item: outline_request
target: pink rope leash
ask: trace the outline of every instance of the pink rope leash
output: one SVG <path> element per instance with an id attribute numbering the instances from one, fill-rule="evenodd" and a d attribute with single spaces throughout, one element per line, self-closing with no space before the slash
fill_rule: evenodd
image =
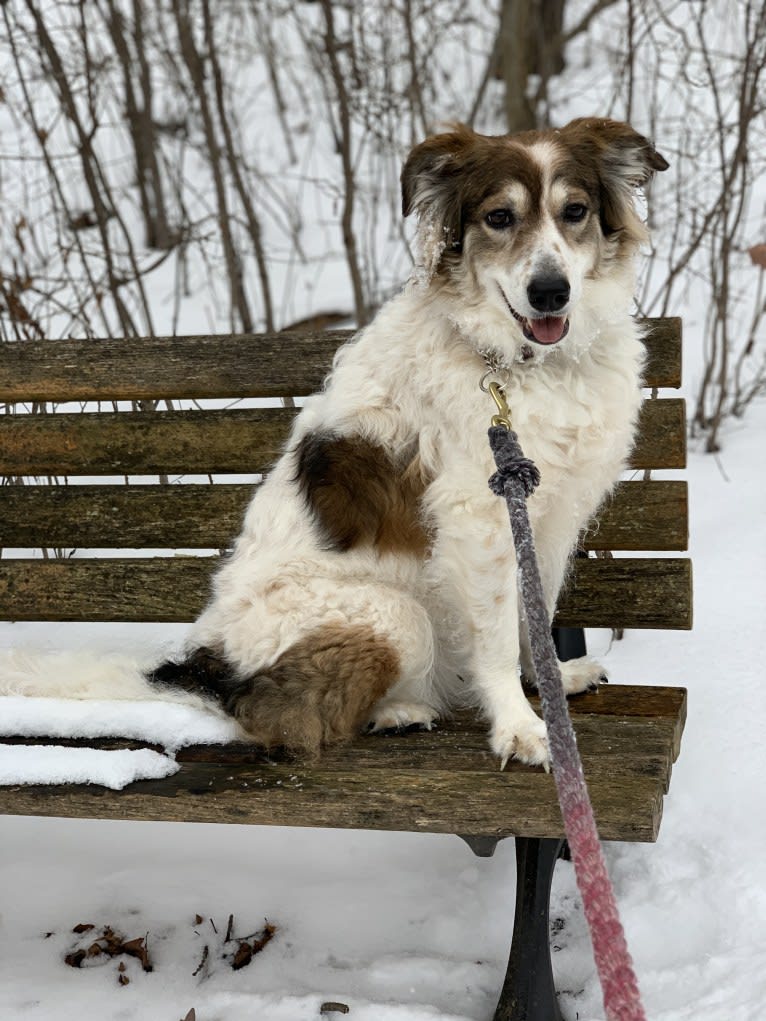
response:
<path id="1" fill-rule="evenodd" d="M 492 491 L 506 498 L 517 556 L 521 594 L 526 614 L 531 649 L 547 732 L 553 771 L 566 834 L 590 932 L 607 1021 L 647 1021 L 618 911 L 615 896 L 606 868 L 564 692 L 536 558 L 526 500 L 539 482 L 539 473 L 535 465 L 523 456 L 516 434 L 504 424 L 493 424 L 489 431 L 489 440 L 498 470 L 488 482 Z"/>

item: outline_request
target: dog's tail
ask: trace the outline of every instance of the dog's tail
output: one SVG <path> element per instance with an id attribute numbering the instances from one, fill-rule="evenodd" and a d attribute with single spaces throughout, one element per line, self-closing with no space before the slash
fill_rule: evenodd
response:
<path id="1" fill-rule="evenodd" d="M 20 695 L 78 699 L 159 700 L 222 710 L 235 719 L 252 742 L 269 747 L 285 747 L 315 756 L 322 747 L 346 741 L 357 733 L 373 706 L 399 678 L 400 664 L 396 650 L 367 625 L 325 626 L 294 642 L 269 668 L 245 675 L 214 650 L 199 647 L 182 659 L 151 666 L 131 657 L 83 652 L 40 653 L 15 650 L 0 652 L 0 695 Z"/>
<path id="2" fill-rule="evenodd" d="M 157 691 L 147 678 L 152 664 L 149 660 L 142 662 L 137 656 L 91 651 L 43 651 L 20 649 L 0 650 L 0 695 L 15 695 L 83 700 L 98 699 L 137 700 L 157 698 Z"/>

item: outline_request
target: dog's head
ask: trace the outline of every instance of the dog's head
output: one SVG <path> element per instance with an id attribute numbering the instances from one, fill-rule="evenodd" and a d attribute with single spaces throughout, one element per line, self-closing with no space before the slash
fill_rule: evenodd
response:
<path id="1" fill-rule="evenodd" d="M 583 117 L 560 129 L 493 137 L 481 135 L 464 126 L 431 137 L 413 149 L 402 168 L 403 215 L 416 211 L 420 219 L 423 256 L 428 275 L 455 283 L 463 293 L 481 291 L 481 304 L 503 314 L 526 340 L 543 349 L 557 345 L 568 333 L 570 316 L 590 281 L 625 275 L 646 232 L 634 208 L 633 189 L 646 183 L 654 172 L 669 166 L 649 141 L 623 122 Z"/>

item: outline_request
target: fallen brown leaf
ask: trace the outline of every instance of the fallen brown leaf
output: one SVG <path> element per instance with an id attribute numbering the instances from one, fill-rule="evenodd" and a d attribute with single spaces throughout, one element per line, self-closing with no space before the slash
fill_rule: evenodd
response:
<path id="1" fill-rule="evenodd" d="M 253 953 L 258 953 L 270 942 L 277 930 L 275 926 L 267 922 L 266 922 L 260 938 L 255 940 L 253 944 Z"/>
<path id="2" fill-rule="evenodd" d="M 86 957 L 86 950 L 79 950 L 66 955 L 64 959 L 66 964 L 75 968 L 80 968 Z"/>
<path id="3" fill-rule="evenodd" d="M 140 961 L 142 968 L 145 972 L 150 972 L 154 969 L 149 958 L 148 949 L 146 945 L 146 936 L 121 943 L 116 952 L 125 954 L 135 957 Z"/>
<path id="4" fill-rule="evenodd" d="M 246 966 L 251 962 L 253 955 L 253 950 L 250 944 L 242 940 L 239 944 L 231 963 L 232 970 L 238 970 Z"/>
<path id="5" fill-rule="evenodd" d="M 766 243 L 762 243 L 751 247 L 748 251 L 752 262 L 756 265 L 762 268 L 766 268 Z"/>
<path id="6" fill-rule="evenodd" d="M 66 955 L 64 959 L 66 964 L 72 967 L 80 968 L 86 958 L 91 958 L 105 955 L 111 957 L 117 957 L 124 954 L 135 958 L 139 960 L 144 971 L 151 972 L 153 968 L 147 948 L 148 933 L 143 937 L 127 940 L 110 926 L 105 926 L 100 936 L 86 948 L 79 948 Z M 90 931 L 95 928 L 92 924 L 76 926 L 73 931 L 79 934 Z M 124 965 L 120 965 L 120 970 L 124 972 Z"/>
<path id="7" fill-rule="evenodd" d="M 270 942 L 278 928 L 267 921 L 260 933 L 242 939 L 237 937 L 238 947 L 231 961 L 232 970 L 238 970 L 248 965 L 256 954 L 262 951 L 265 946 Z"/>

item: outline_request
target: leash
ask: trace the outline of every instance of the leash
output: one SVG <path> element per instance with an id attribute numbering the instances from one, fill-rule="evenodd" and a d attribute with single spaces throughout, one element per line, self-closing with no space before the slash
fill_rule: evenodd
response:
<path id="1" fill-rule="evenodd" d="M 567 839 L 591 937 L 607 1021 L 646 1021 L 637 982 L 619 916 L 614 892 L 606 868 L 564 692 L 539 572 L 526 502 L 540 481 L 540 474 L 533 462 L 524 456 L 511 422 L 511 414 L 500 383 L 493 381 L 486 383 L 489 373 L 482 379 L 481 388 L 490 393 L 498 410 L 489 429 L 489 440 L 497 468 L 489 481 L 490 490 L 506 499 L 517 557 L 521 595 L 527 619 L 529 639 L 547 733 L 553 771 Z"/>

